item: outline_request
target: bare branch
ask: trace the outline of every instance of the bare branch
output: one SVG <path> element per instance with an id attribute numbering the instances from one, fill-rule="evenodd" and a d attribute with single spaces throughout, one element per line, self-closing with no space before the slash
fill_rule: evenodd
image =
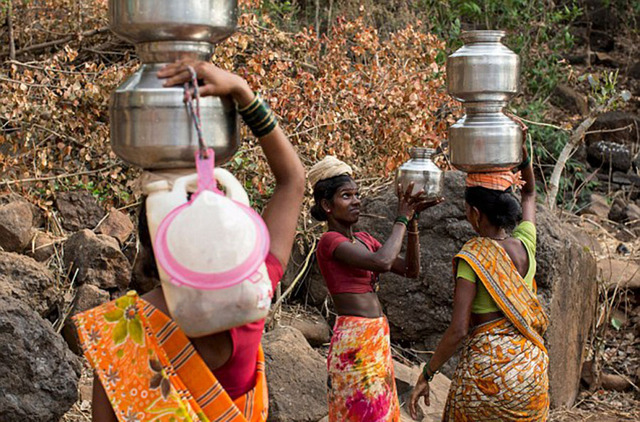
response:
<path id="1" fill-rule="evenodd" d="M 59 45 L 65 44 L 75 39 L 89 37 L 104 33 L 109 31 L 109 27 L 103 27 L 95 30 L 85 31 L 79 34 L 69 35 L 60 39 L 32 45 L 15 51 L 15 54 L 12 60 L 15 60 L 15 56 L 26 53 L 39 51 L 51 47 Z M 5 52 L 1 55 L 6 56 L 10 53 Z"/>
<path id="2" fill-rule="evenodd" d="M 9 44 L 9 56 L 11 60 L 15 60 L 16 54 L 15 43 L 15 39 L 13 27 L 13 15 L 12 0 L 7 0 L 7 15 L 6 19 L 8 28 Z"/>

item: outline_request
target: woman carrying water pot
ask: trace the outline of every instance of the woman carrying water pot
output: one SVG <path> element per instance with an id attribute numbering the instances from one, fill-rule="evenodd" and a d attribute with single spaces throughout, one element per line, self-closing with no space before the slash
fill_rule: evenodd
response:
<path id="1" fill-rule="evenodd" d="M 76 321 L 85 353 L 94 368 L 93 421 L 197 420 L 266 421 L 268 409 L 268 400 L 264 370 L 264 357 L 260 344 L 265 319 L 204 337 L 188 338 L 180 326 L 170 317 L 162 286 L 140 297 L 134 291 L 112 302 L 78 315 Z M 166 79 L 165 86 L 181 85 L 191 80 L 190 66 L 204 83 L 199 90 L 201 95 L 229 96 L 234 99 L 241 115 L 257 138 L 275 178 L 274 193 L 261 214 L 271 240 L 265 264 L 273 289 L 278 284 L 289 259 L 305 187 L 304 169 L 294 149 L 279 126 L 271 110 L 240 76 L 221 70 L 210 63 L 183 61 L 168 65 L 158 72 L 158 77 Z M 151 247 L 144 211 L 140 211 L 140 242 L 146 249 Z M 155 263 L 151 258 L 146 267 L 157 274 Z"/>
<path id="2" fill-rule="evenodd" d="M 417 213 L 440 202 L 441 200 L 426 202 L 423 190 L 412 196 L 413 183 L 404 192 L 397 186 L 398 202 L 397 215 L 390 235 L 383 245 L 367 232 L 355 232 L 354 226 L 359 220 L 361 202 L 357 183 L 353 180 L 351 167 L 332 156 L 327 156 L 310 170 L 308 176 L 313 187 L 314 204 L 310 212 L 314 218 L 328 223 L 328 230 L 319 241 L 316 254 L 318 264 L 338 314 L 327 361 L 329 414 L 329 421 L 398 421 L 400 415 L 390 350 L 389 326 L 375 291 L 379 274 L 391 271 L 402 276 L 414 278 L 419 276 L 419 258 L 420 252 Z M 408 232 L 406 257 L 399 255 L 404 238 Z"/>
<path id="3" fill-rule="evenodd" d="M 479 236 L 468 241 L 454 258 L 455 291 L 451 323 L 431 358 L 424 367 L 410 398 L 409 408 L 412 416 L 417 418 L 417 405 L 421 396 L 429 406 L 429 383 L 434 375 L 462 344 L 461 356 L 452 381 L 442 421 L 492 420 L 507 421 L 547 421 L 549 408 L 548 383 L 548 355 L 542 337 L 548 325 L 547 317 L 536 296 L 535 272 L 536 228 L 535 180 L 531 160 L 524 146 L 523 151 L 524 160 L 519 167 L 524 182 L 520 201 L 513 195 L 513 187 L 521 184 L 520 173 L 505 172 L 468 174 L 465 195 L 467 219 Z"/>

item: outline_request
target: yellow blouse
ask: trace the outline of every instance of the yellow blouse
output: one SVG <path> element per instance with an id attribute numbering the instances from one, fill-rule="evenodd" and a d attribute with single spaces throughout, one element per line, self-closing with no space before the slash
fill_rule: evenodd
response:
<path id="1" fill-rule="evenodd" d="M 516 227 L 512 233 L 513 237 L 521 240 L 527 252 L 529 260 L 529 268 L 524 280 L 531 290 L 536 270 L 535 252 L 536 250 L 536 229 L 534 224 L 528 221 L 523 221 Z M 477 292 L 472 304 L 472 313 L 483 314 L 500 310 L 486 289 L 483 283 L 478 283 Z M 463 260 L 459 259 L 457 266 L 457 277 L 476 283 L 477 277 L 470 265 Z"/>

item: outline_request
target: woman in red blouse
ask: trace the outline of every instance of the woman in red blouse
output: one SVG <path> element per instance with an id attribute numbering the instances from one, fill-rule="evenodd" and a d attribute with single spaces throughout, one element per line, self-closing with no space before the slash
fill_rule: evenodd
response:
<path id="1" fill-rule="evenodd" d="M 414 186 L 409 186 L 406 192 L 397 191 L 399 199 L 396 218 L 389 238 L 382 244 L 366 232 L 354 232 L 353 227 L 358 221 L 361 204 L 357 185 L 351 176 L 351 167 L 329 155 L 310 170 L 309 178 L 313 186 L 315 203 L 311 210 L 312 217 L 320 221 L 328 221 L 328 230 L 319 241 L 317 252 L 318 265 L 332 297 L 338 317 L 335 323 L 328 360 L 329 421 L 399 421 L 399 409 L 390 350 L 389 326 L 375 291 L 379 273 L 391 272 L 415 279 L 419 274 L 419 245 L 417 213 L 442 201 L 426 202 L 422 191 L 414 195 L 409 194 Z M 405 232 L 409 232 L 406 257 L 399 256 Z"/>

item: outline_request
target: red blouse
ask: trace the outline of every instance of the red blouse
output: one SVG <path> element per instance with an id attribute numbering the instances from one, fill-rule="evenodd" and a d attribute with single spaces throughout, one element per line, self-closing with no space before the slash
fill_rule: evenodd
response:
<path id="1" fill-rule="evenodd" d="M 318 244 L 316 255 L 318 264 L 322 275 L 329 291 L 331 295 L 342 293 L 365 293 L 374 292 L 373 282 L 377 279 L 378 274 L 374 272 L 349 266 L 335 259 L 333 255 L 335 250 L 339 244 L 350 241 L 347 237 L 337 232 L 330 231 L 323 234 Z M 365 232 L 358 232 L 354 234 L 370 251 L 375 252 L 383 245 L 369 234 Z"/>
<path id="2" fill-rule="evenodd" d="M 256 359 L 265 323 L 264 319 L 252 323 L 229 330 L 232 339 L 233 349 L 231 356 L 225 364 L 213 372 L 215 376 L 222 386 L 233 400 L 245 394 L 253 388 L 255 384 L 256 370 Z M 279 261 L 272 254 L 268 254 L 265 263 L 274 291 L 283 274 L 283 270 Z"/>

